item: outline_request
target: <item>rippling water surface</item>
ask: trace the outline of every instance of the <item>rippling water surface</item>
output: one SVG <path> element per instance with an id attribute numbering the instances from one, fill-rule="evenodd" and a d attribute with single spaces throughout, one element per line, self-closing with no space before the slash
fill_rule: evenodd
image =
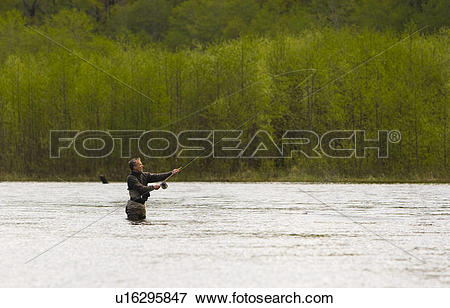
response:
<path id="1" fill-rule="evenodd" d="M 154 192 L 147 203 L 147 220 L 141 223 L 127 221 L 124 209 L 127 198 L 126 185 L 117 183 L 105 185 L 94 183 L 0 183 L 0 287 L 19 287 L 438 287 L 450 287 L 450 185 L 378 185 L 268 183 L 169 183 L 169 189 Z M 25 263 L 45 251 L 45 253 Z"/>

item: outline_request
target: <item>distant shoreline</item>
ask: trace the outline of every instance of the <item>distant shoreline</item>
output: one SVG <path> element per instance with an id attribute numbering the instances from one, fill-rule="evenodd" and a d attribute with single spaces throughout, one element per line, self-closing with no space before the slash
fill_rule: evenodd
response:
<path id="1" fill-rule="evenodd" d="M 258 176 L 232 175 L 227 177 L 215 176 L 194 177 L 192 176 L 181 176 L 170 179 L 170 182 L 211 182 L 244 183 L 272 183 L 276 182 L 295 183 L 319 183 L 342 184 L 450 184 L 450 178 L 416 177 L 407 178 L 397 177 L 373 177 L 369 176 L 363 177 L 341 177 L 337 176 L 321 177 L 314 177 L 309 175 L 301 176 L 276 176 L 272 177 L 266 176 Z M 49 176 L 40 177 L 36 176 L 12 175 L 0 175 L 0 182 L 86 182 L 101 183 L 99 176 L 81 176 L 69 177 L 61 176 L 57 177 Z M 122 178 L 105 176 L 110 183 L 126 183 L 126 174 Z"/>

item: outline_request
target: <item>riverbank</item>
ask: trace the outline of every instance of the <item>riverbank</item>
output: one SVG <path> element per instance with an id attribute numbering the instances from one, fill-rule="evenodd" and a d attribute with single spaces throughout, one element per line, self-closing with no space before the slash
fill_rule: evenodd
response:
<path id="1" fill-rule="evenodd" d="M 319 176 L 307 175 L 309 174 L 299 175 L 288 174 L 280 175 L 272 175 L 252 173 L 236 173 L 228 176 L 220 175 L 199 175 L 197 176 L 181 174 L 170 179 L 171 182 L 265 182 L 285 182 L 324 183 L 375 184 L 413 183 L 434 184 L 450 184 L 450 177 L 436 177 L 432 175 L 426 176 L 421 175 L 407 176 L 387 176 L 383 177 L 365 176 L 355 177 L 357 176 L 341 176 L 337 175 Z M 55 176 L 22 175 L 14 174 L 0 174 L 0 182 L 94 182 L 100 182 L 99 175 Z M 114 176 L 106 174 L 106 179 L 110 182 L 122 182 L 126 181 L 127 173 L 120 176 Z"/>

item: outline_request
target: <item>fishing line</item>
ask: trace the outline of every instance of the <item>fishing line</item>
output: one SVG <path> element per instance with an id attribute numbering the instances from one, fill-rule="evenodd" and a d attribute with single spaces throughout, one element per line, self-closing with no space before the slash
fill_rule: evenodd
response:
<path id="1" fill-rule="evenodd" d="M 375 55 L 371 57 L 356 65 L 352 68 L 343 74 L 334 79 L 327 82 L 316 90 L 299 101 L 302 102 L 321 91 L 326 88 L 330 85 L 350 74 L 364 65 L 368 63 L 382 55 L 399 44 L 405 41 L 411 37 L 415 34 L 420 32 L 430 26 L 427 25 L 412 33 L 385 49 L 379 52 Z M 248 122 L 256 117 L 262 110 L 260 110 L 253 116 L 241 124 L 236 130 L 242 127 Z M 190 165 L 194 161 L 202 155 L 199 155 L 180 168 L 179 167 L 180 171 Z M 221 141 L 225 137 L 223 137 L 213 144 L 213 145 Z M 166 180 L 173 176 L 173 172 Z M 210 149 L 205 149 L 202 153 Z M 315 71 L 316 74 L 316 69 L 309 69 Z"/>
<path id="2" fill-rule="evenodd" d="M 69 53 L 69 54 L 73 55 L 89 65 L 95 69 L 103 73 L 112 79 L 123 85 L 129 89 L 140 95 L 144 97 L 153 103 L 157 103 L 153 99 L 148 96 L 105 70 L 91 62 L 77 53 L 71 49 L 65 46 L 61 43 L 55 40 L 49 36 L 32 27 L 28 25 L 23 25 L 28 29 L 34 32 L 48 40 Z M 239 89 L 239 90 L 220 98 L 205 106 L 195 111 L 180 118 L 173 122 L 159 128 L 160 129 L 170 126 L 194 115 L 199 113 L 204 110 L 208 108 L 212 105 L 217 103 L 220 99 L 224 99 L 246 90 L 252 87 L 256 84 L 262 81 L 258 80 L 243 88 Z M 269 74 L 267 75 L 271 76 L 276 77 L 303 71 L 316 71 L 316 69 L 303 69 L 283 73 L 275 75 Z"/>
<path id="3" fill-rule="evenodd" d="M 365 64 L 380 56 L 400 43 L 406 40 L 415 34 L 419 32 L 428 27 L 428 25 L 405 37 L 404 39 L 400 40 L 391 46 L 372 57 L 354 67 L 349 71 L 329 82 L 300 101 L 301 102 L 324 89 L 336 81 L 341 79 Z M 68 240 L 77 234 L 91 226 L 101 220 L 115 212 L 123 206 L 119 206 L 112 211 L 103 216 L 84 227 L 78 231 L 70 235 L 64 239 L 53 245 L 44 251 L 30 259 L 25 262 L 27 263 L 32 262 L 37 258 Z M 58 43 L 45 35 L 41 34 L 40 32 L 28 26 L 26 27 L 30 29 L 48 39 L 64 49 L 75 55 L 81 59 L 95 68 L 98 69 L 114 79 L 125 85 L 131 89 L 134 89 L 116 78 L 100 68 L 98 68 L 83 58 L 74 53 L 69 49 Z M 180 168 L 180 170 L 186 168 L 193 162 L 201 156 L 197 156 L 192 159 L 186 164 Z M 260 111 L 240 125 L 237 129 L 242 127 L 251 120 L 255 118 L 261 111 Z M 138 93 L 152 100 L 144 94 L 136 90 L 134 90 Z M 166 180 L 175 174 L 172 173 Z M 409 252 L 405 251 L 408 255 L 412 255 Z M 414 257 L 417 259 L 423 262 L 420 258 Z M 396 247 L 402 250 L 402 248 Z M 314 198 L 316 197 L 310 196 Z"/>
<path id="4" fill-rule="evenodd" d="M 307 77 L 298 85 L 294 88 L 298 88 L 301 85 L 305 83 L 306 81 L 317 73 L 317 70 L 313 68 L 309 68 L 307 69 L 297 70 L 280 74 L 274 75 L 271 76 L 280 76 L 299 72 L 306 71 L 314 71 L 311 75 Z M 209 147 L 200 152 L 200 154 L 193 158 L 181 167 L 177 169 L 181 170 L 180 171 L 186 168 L 187 167 L 196 160 L 203 156 L 202 155 L 202 154 L 211 149 Z M 243 122 L 237 127 L 232 130 L 238 130 L 242 128 L 249 122 L 257 117 L 263 110 L 264 109 L 261 109 L 252 116 Z M 162 188 L 165 189 L 167 188 L 167 180 L 177 173 L 173 173 L 170 175 L 160 184 L 164 184 L 166 188 Z M 223 140 L 223 139 L 227 137 L 225 136 L 210 145 L 212 150 L 216 144 Z M 207 107 L 202 108 L 202 110 L 208 107 L 210 106 L 205 106 Z M 174 124 L 175 123 L 171 123 L 170 125 Z"/>
<path id="5" fill-rule="evenodd" d="M 43 33 L 32 27 L 27 25 L 23 25 L 27 28 L 38 34 L 43 37 L 52 42 L 69 53 L 75 56 L 92 67 L 101 72 L 105 74 L 112 79 L 123 85 L 129 89 L 142 96 L 146 98 L 153 103 L 155 102 L 151 99 L 151 98 L 127 83 L 121 80 L 105 70 L 98 66 L 92 63 L 83 57 L 79 55 L 72 50 Z"/>
<path id="6" fill-rule="evenodd" d="M 202 154 L 209 150 L 210 150 L 210 148 L 206 148 L 197 156 L 193 158 L 187 163 L 178 169 L 180 171 L 184 169 L 190 165 L 193 162 L 202 156 Z M 257 117 L 257 116 L 261 111 L 245 121 L 238 127 L 233 130 L 238 130 L 243 127 L 250 121 Z M 177 173 L 172 173 L 171 175 L 164 180 L 161 184 L 161 185 L 165 184 L 164 185 L 166 188 L 163 187 L 163 189 L 166 189 L 168 187 L 166 181 L 174 175 Z M 218 143 L 226 137 L 222 137 L 217 141 L 211 144 L 211 149 L 213 149 L 214 145 Z"/>
<path id="7" fill-rule="evenodd" d="M 401 251 L 420 262 L 423 264 L 427 263 L 422 259 L 416 256 L 405 249 L 401 247 L 389 240 L 379 234 L 356 220 L 333 207 L 316 197 L 312 194 L 303 189 L 299 188 L 299 190 L 317 201 L 326 207 L 337 213 L 343 217 L 349 220 L 362 228 L 366 231 L 374 235 L 380 239 L 384 241 Z"/>
<path id="8" fill-rule="evenodd" d="M 116 207 L 113 211 L 107 213 L 96 220 L 93 221 L 87 225 L 73 233 L 65 237 L 65 238 L 54 244 L 45 250 L 31 258 L 26 261 L 25 264 L 27 264 L 31 262 L 42 255 L 56 247 L 73 237 L 84 230 L 108 216 L 115 212 L 119 209 L 122 208 L 122 205 Z"/>
<path id="9" fill-rule="evenodd" d="M 232 96 L 240 93 L 252 87 L 257 84 L 263 82 L 260 80 L 258 80 L 245 87 L 240 89 L 225 96 L 220 97 L 215 100 L 206 106 L 202 107 L 197 110 L 178 119 L 168 124 L 162 126 L 157 129 L 163 129 L 171 126 L 179 122 L 199 113 L 207 109 L 211 106 L 218 103 L 221 100 L 228 98 Z M 263 75 L 267 75 L 273 78 L 282 76 L 295 73 L 307 71 L 314 71 L 311 75 L 305 78 L 297 87 L 303 84 L 317 72 L 318 69 L 310 68 L 308 69 L 303 69 L 291 71 L 286 72 L 277 74 L 263 73 Z"/>

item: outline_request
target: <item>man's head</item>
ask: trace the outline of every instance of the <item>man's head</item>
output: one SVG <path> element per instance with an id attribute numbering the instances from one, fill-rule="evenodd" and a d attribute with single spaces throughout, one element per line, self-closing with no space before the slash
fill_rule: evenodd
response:
<path id="1" fill-rule="evenodd" d="M 142 163 L 141 164 L 141 160 L 138 156 L 138 158 L 134 158 L 129 161 L 129 166 L 131 171 L 140 172 L 138 171 L 142 172 L 144 167 Z"/>

